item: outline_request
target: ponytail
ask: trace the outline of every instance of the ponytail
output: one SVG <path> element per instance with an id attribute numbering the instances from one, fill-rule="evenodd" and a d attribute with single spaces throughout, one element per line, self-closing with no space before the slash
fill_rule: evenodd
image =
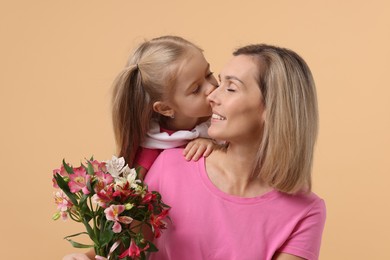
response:
<path id="1" fill-rule="evenodd" d="M 153 113 L 149 95 L 142 86 L 142 79 L 141 72 L 138 65 L 128 65 L 117 77 L 114 83 L 114 88 L 112 102 L 112 113 L 115 137 L 118 145 L 118 150 L 119 156 L 124 157 L 127 163 L 132 167 L 134 166 L 134 160 L 138 148 L 144 139 L 149 127 L 149 123 Z"/>

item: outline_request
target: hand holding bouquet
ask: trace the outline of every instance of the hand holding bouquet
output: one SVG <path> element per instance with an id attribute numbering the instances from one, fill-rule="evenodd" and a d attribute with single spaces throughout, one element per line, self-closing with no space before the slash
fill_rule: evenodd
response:
<path id="1" fill-rule="evenodd" d="M 154 191 L 148 191 L 147 186 L 137 178 L 137 172 L 126 165 L 124 159 L 113 156 L 112 160 L 104 162 L 98 162 L 92 158 L 78 167 L 72 167 L 64 161 L 60 169 L 53 170 L 53 186 L 60 189 L 55 192 L 55 202 L 59 210 L 52 218 L 56 220 L 62 217 L 64 220 L 68 218 L 84 224 L 86 231 L 65 237 L 75 248 L 88 248 L 93 247 L 97 256 L 109 259 L 145 259 L 145 252 L 152 252 L 157 250 L 153 243 L 144 238 L 143 231 L 147 228 L 151 229 L 155 238 L 159 237 L 162 229 L 166 229 L 166 224 L 163 220 L 167 217 L 169 207 L 162 202 L 160 194 Z M 93 245 L 86 245 L 75 242 L 71 238 L 83 234 L 87 234 L 93 242 Z"/>

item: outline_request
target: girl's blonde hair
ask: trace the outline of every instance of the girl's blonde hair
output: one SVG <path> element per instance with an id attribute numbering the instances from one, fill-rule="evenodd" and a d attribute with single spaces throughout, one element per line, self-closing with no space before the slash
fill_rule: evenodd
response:
<path id="1" fill-rule="evenodd" d="M 259 176 L 265 183 L 278 190 L 290 194 L 298 192 L 311 190 L 311 172 L 313 161 L 313 153 L 318 130 L 318 111 L 315 84 L 310 69 L 304 60 L 296 53 L 288 49 L 263 44 L 246 46 L 236 50 L 232 55 L 251 55 L 256 61 L 259 68 L 257 79 L 262 94 L 265 107 L 265 120 L 262 138 L 254 168 L 254 174 Z"/>
<path id="2" fill-rule="evenodd" d="M 129 166 L 133 166 L 136 152 L 149 129 L 149 125 L 152 118 L 157 118 L 160 116 L 153 111 L 153 103 L 157 101 L 165 100 L 169 98 L 168 93 L 172 91 L 172 87 L 175 83 L 178 66 L 183 59 L 190 48 L 194 48 L 200 51 L 202 50 L 192 43 L 178 36 L 162 36 L 142 43 L 134 52 L 130 57 L 126 66 L 119 74 L 114 82 L 113 88 L 112 105 L 112 111 L 113 125 L 115 137 L 119 155 L 125 158 Z"/>

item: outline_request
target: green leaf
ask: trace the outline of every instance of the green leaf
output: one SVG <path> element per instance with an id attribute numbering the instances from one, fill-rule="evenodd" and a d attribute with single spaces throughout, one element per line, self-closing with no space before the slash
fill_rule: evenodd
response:
<path id="1" fill-rule="evenodd" d="M 89 160 L 92 161 L 94 161 L 94 157 L 92 155 Z"/>
<path id="2" fill-rule="evenodd" d="M 114 232 L 112 230 L 108 229 L 107 229 L 102 232 L 101 231 L 100 239 L 100 243 L 101 247 L 103 247 L 109 243 L 112 239 L 114 235 Z"/>
<path id="3" fill-rule="evenodd" d="M 89 224 L 87 220 L 84 217 L 83 220 L 82 219 L 84 226 L 85 226 L 89 236 L 91 239 L 95 244 L 95 245 L 99 246 L 99 242 L 95 236 L 95 234 L 92 228 Z"/>
<path id="4" fill-rule="evenodd" d="M 71 243 L 73 247 L 78 248 L 92 248 L 95 246 L 93 245 L 87 245 L 76 242 L 70 239 L 65 239 Z"/>
<path id="5" fill-rule="evenodd" d="M 77 196 L 76 198 L 75 194 L 71 193 L 67 182 L 64 181 L 62 176 L 60 174 L 56 173 L 57 174 L 53 177 L 55 178 L 58 185 L 61 189 L 67 196 L 75 206 L 79 206 L 78 205 Z"/>
<path id="6" fill-rule="evenodd" d="M 78 236 L 84 234 L 88 235 L 88 233 L 86 232 L 81 232 L 79 233 L 78 233 L 64 237 L 64 239 L 68 239 L 69 238 Z"/>
<path id="7" fill-rule="evenodd" d="M 73 168 L 68 165 L 65 161 L 65 160 L 64 158 L 62 162 L 64 167 L 64 168 L 68 174 L 72 174 L 74 173 Z"/>
<path id="8" fill-rule="evenodd" d="M 94 171 L 92 163 L 89 161 L 88 160 L 88 165 L 87 172 L 88 174 L 93 175 L 94 173 Z"/>
<path id="9" fill-rule="evenodd" d="M 146 251 L 151 252 L 156 252 L 159 250 L 157 248 L 152 242 L 148 241 L 149 247 Z"/>
<path id="10" fill-rule="evenodd" d="M 94 191 L 93 187 L 98 181 L 96 180 L 91 181 L 93 182 L 89 181 L 87 183 L 87 187 L 90 192 L 90 194 L 88 195 L 93 196 L 95 193 L 95 189 Z"/>

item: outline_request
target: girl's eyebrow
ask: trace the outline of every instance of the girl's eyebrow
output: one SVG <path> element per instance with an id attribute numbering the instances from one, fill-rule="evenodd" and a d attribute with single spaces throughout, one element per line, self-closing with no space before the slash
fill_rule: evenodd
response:
<path id="1" fill-rule="evenodd" d="M 199 79 L 194 80 L 191 84 L 189 84 L 186 88 L 186 90 L 188 90 L 192 88 L 192 86 L 193 86 L 197 83 Z M 210 69 L 210 65 L 208 62 L 207 65 L 205 72 L 206 72 L 207 74 Z"/>

